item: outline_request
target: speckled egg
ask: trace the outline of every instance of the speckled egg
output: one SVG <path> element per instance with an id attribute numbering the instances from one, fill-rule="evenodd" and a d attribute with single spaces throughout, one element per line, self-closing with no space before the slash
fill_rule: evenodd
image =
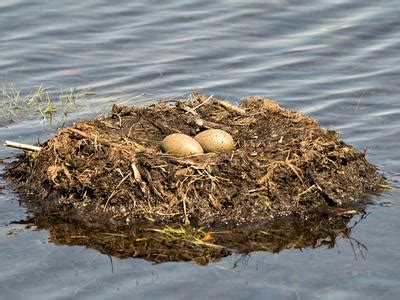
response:
<path id="1" fill-rule="evenodd" d="M 162 140 L 161 147 L 165 153 L 177 156 L 186 156 L 200 154 L 204 153 L 202 146 L 193 138 L 185 134 L 175 133 L 169 135 Z"/>
<path id="2" fill-rule="evenodd" d="M 234 149 L 234 141 L 231 135 L 224 130 L 216 129 L 208 129 L 196 135 L 194 138 L 202 147 L 205 152 L 214 152 L 218 153 L 230 151 Z"/>

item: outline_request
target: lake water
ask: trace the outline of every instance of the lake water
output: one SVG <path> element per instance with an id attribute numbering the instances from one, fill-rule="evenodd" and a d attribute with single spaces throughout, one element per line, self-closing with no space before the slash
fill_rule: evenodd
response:
<path id="1" fill-rule="evenodd" d="M 298 110 L 319 119 L 322 126 L 339 131 L 345 141 L 367 151 L 367 158 L 377 165 L 393 184 L 394 189 L 375 199 L 376 204 L 368 208 L 369 215 L 352 230 L 351 239 L 339 238 L 334 249 L 285 250 L 279 253 L 255 252 L 246 256 L 232 255 L 203 267 L 189 262 L 153 264 L 142 259 L 117 259 L 83 247 L 56 245 L 50 242 L 48 232 L 30 229 L 9 222 L 26 218 L 26 210 L 20 206 L 18 197 L 0 180 L 0 299 L 158 299 L 396 299 L 400 293 L 400 201 L 399 197 L 400 163 L 400 6 L 397 0 L 369 1 L 322 0 L 222 1 L 127 1 L 86 0 L 38 1 L 3 0 L 0 4 L 0 77 L 5 89 L 12 85 L 26 93 L 41 84 L 53 91 L 75 89 L 79 92 L 88 91 L 93 96 L 75 100 L 80 111 L 67 115 L 61 122 L 70 122 L 108 112 L 112 104 L 124 102 L 133 105 L 143 105 L 161 98 L 199 91 L 236 102 L 242 97 L 256 94 L 275 99 L 283 106 Z M 0 120 L 0 139 L 31 143 L 49 138 L 55 131 L 55 126 L 43 121 L 38 113 L 23 113 L 16 110 Z M 20 151 L 0 147 L 0 158 L 12 157 Z"/>

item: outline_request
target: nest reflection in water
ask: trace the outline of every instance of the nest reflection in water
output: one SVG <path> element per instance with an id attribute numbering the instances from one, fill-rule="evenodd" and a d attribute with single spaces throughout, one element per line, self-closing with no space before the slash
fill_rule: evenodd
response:
<path id="1" fill-rule="evenodd" d="M 235 253 L 244 255 L 256 251 L 263 251 L 275 253 L 288 249 L 319 248 L 334 248 L 337 238 L 347 238 L 352 244 L 351 231 L 358 222 L 353 219 L 354 210 L 342 210 L 341 214 L 325 212 L 306 218 L 288 217 L 270 222 L 262 226 L 253 226 L 249 227 L 201 229 L 189 226 L 136 228 L 129 231 L 120 231 L 112 232 L 99 229 L 87 228 L 72 222 L 67 222 L 55 215 L 36 215 L 34 221 L 39 229 L 47 229 L 50 234 L 50 241 L 58 245 L 77 245 L 95 249 L 101 253 L 120 258 L 136 257 L 157 263 L 176 261 L 194 261 L 200 265 L 204 265 Z M 361 243 L 354 241 L 359 247 L 366 248 Z M 361 214 L 360 220 L 364 218 L 366 214 Z"/>

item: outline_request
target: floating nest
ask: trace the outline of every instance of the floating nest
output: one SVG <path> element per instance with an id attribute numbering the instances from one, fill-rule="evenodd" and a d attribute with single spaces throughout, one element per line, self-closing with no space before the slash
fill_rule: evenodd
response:
<path id="1" fill-rule="evenodd" d="M 199 251 L 191 257 L 201 257 L 206 262 L 210 261 L 210 248 L 223 257 L 232 248 L 244 253 L 245 237 L 250 237 L 249 228 L 265 232 L 266 224 L 293 224 L 294 218 L 296 226 L 288 226 L 284 235 L 292 237 L 275 247 L 265 247 L 265 243 L 252 243 L 264 249 L 282 249 L 294 244 L 299 247 L 316 245 L 318 240 L 330 235 L 320 224 L 334 220 L 333 232 L 338 232 L 337 223 L 345 232 L 351 215 L 364 209 L 368 195 L 385 187 L 387 183 L 375 166 L 367 162 L 364 153 L 341 141 L 337 132 L 319 128 L 316 120 L 297 112 L 281 108 L 278 104 L 268 99 L 257 97 L 248 97 L 237 106 L 213 97 L 195 94 L 189 100 L 161 101 L 147 107 L 113 106 L 111 115 L 88 121 L 80 121 L 69 128 L 59 129 L 54 137 L 40 145 L 41 151 L 24 153 L 6 171 L 7 178 L 16 188 L 29 209 L 40 217 L 41 226 L 61 229 L 56 240 L 71 240 L 71 236 L 93 237 L 87 239 L 73 240 L 75 244 L 97 245 L 104 253 L 104 241 L 92 235 L 107 232 L 109 238 L 119 234 L 139 244 L 152 238 L 142 232 L 153 232 L 176 242 L 176 230 L 190 231 L 194 239 L 203 243 L 189 243 Z M 223 129 L 231 134 L 235 142 L 235 150 L 223 153 L 211 153 L 182 157 L 165 154 L 159 149 L 162 139 L 171 133 L 183 133 L 192 136 L 208 128 Z M 169 257 L 179 261 L 179 254 L 167 255 L 159 244 L 156 253 L 128 250 L 118 244 L 117 249 L 107 246 L 114 256 L 116 251 L 122 256 L 156 257 L 159 251 L 162 258 Z M 243 233 L 233 241 L 226 237 L 218 239 L 206 231 L 217 232 L 216 228 Z M 310 241 L 293 243 L 293 232 L 299 233 L 299 222 L 306 232 L 314 232 Z M 52 218 L 50 223 L 43 222 L 44 215 Z M 315 234 L 315 226 L 322 230 L 322 235 Z M 207 248 L 207 259 L 200 253 Z M 183 233 L 184 241 L 191 240 Z M 168 239 L 161 239 L 163 243 L 167 245 Z M 186 252 L 182 260 L 190 257 Z M 267 225 L 270 230 L 275 225 Z M 138 235 L 139 228 L 144 230 Z M 194 228 L 203 228 L 201 232 Z"/>

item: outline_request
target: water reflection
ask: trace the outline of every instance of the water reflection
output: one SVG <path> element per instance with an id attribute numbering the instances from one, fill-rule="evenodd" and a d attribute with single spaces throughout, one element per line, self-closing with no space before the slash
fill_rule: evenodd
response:
<path id="1" fill-rule="evenodd" d="M 321 248 L 335 248 L 337 238 L 345 238 L 349 240 L 352 246 L 362 250 L 367 248 L 364 245 L 351 237 L 352 229 L 368 215 L 363 212 L 353 219 L 354 210 L 344 209 L 340 211 L 326 211 L 314 214 L 305 219 L 293 217 L 276 220 L 262 226 L 242 228 L 198 229 L 179 227 L 158 227 L 136 228 L 129 231 L 114 232 L 85 227 L 75 223 L 67 222 L 58 215 L 35 214 L 33 218 L 18 222 L 28 224 L 27 227 L 34 225 L 39 229 L 47 229 L 50 234 L 50 241 L 57 245 L 77 245 L 95 249 L 102 253 L 120 258 L 139 257 L 157 263 L 176 261 L 194 261 L 200 265 L 204 265 L 235 253 L 244 255 L 256 251 L 266 251 L 272 253 L 278 253 L 286 249 Z"/>

